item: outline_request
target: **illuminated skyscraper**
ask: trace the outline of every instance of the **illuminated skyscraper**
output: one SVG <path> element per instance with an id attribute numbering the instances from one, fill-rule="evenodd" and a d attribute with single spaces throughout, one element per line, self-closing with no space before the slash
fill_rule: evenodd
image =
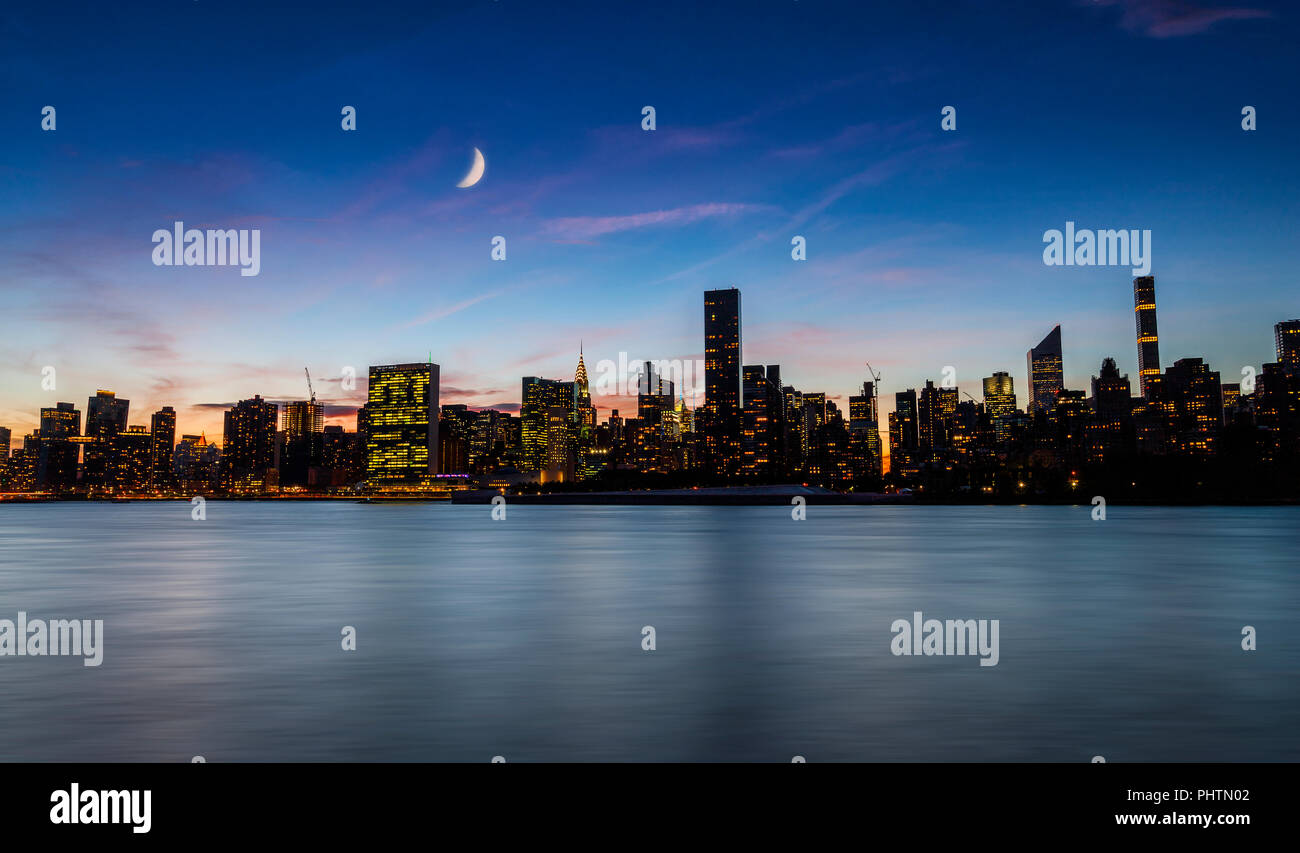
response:
<path id="1" fill-rule="evenodd" d="M 1091 381 L 1094 413 L 1099 421 L 1107 423 L 1118 421 L 1129 417 L 1132 411 L 1132 401 L 1130 384 L 1127 375 L 1121 375 L 1114 359 L 1107 357 L 1102 362 L 1099 376 L 1094 376 Z"/>
<path id="2" fill-rule="evenodd" d="M 20 492 L 31 491 L 36 488 L 36 473 L 40 442 L 39 430 L 24 437 L 22 447 L 13 449 L 10 457 L 8 471 L 8 485 L 11 490 Z"/>
<path id="3" fill-rule="evenodd" d="M 112 486 L 117 493 L 140 493 L 148 490 L 152 472 L 152 438 L 147 428 L 142 425 L 131 425 L 114 437 L 114 463 L 112 471 Z"/>
<path id="4" fill-rule="evenodd" d="M 1236 410 L 1240 402 L 1240 383 L 1224 383 L 1222 387 L 1222 391 L 1224 403 L 1225 414 Z"/>
<path id="5" fill-rule="evenodd" d="M 81 434 L 81 412 L 76 410 L 74 404 L 61 402 L 52 408 L 41 408 L 40 413 L 40 435 L 47 438 L 77 436 Z"/>
<path id="6" fill-rule="evenodd" d="M 787 453 L 786 468 L 793 471 L 804 467 L 808 440 L 804 415 L 803 393 L 792 386 L 783 386 L 782 391 L 785 403 L 785 415 L 787 434 Z"/>
<path id="7" fill-rule="evenodd" d="M 1007 442 L 1010 436 L 1012 421 L 1017 409 L 1013 378 L 1007 372 L 995 372 L 992 376 L 983 378 L 983 396 L 986 410 L 994 431 L 995 440 L 999 445 Z"/>
<path id="8" fill-rule="evenodd" d="M 544 461 L 541 467 L 543 482 L 555 481 L 571 482 L 576 472 L 576 444 L 574 439 L 575 423 L 575 410 L 571 404 L 549 406 L 544 412 L 546 444 Z"/>
<path id="9" fill-rule="evenodd" d="M 1255 423 L 1261 432 L 1260 459 L 1268 464 L 1300 459 L 1300 375 L 1285 371 L 1280 363 L 1264 363 L 1261 367 L 1251 399 Z"/>
<path id="10" fill-rule="evenodd" d="M 173 468 L 176 473 L 179 488 L 189 492 L 204 492 L 217 480 L 220 463 L 220 448 L 215 442 L 210 444 L 206 441 L 205 434 L 197 435 L 183 435 L 175 447 L 173 458 Z"/>
<path id="11" fill-rule="evenodd" d="M 78 461 L 80 448 L 73 438 L 81 435 L 81 414 L 72 403 L 61 402 L 52 408 L 41 408 L 40 413 L 39 444 L 36 448 L 36 488 L 56 492 L 70 491 L 76 486 Z"/>
<path id="12" fill-rule="evenodd" d="M 89 398 L 86 422 L 86 435 L 93 437 L 108 437 L 126 429 L 129 409 L 129 399 L 117 398 L 114 392 L 98 389 L 96 396 Z"/>
<path id="13" fill-rule="evenodd" d="M 704 295 L 705 305 L 705 408 L 710 415 L 738 419 L 741 411 L 741 299 L 739 289 L 734 288 L 706 291 Z"/>
<path id="14" fill-rule="evenodd" d="M 257 396 L 242 401 L 224 414 L 223 446 L 220 477 L 222 486 L 233 491 L 257 493 L 265 491 L 273 484 L 270 476 L 275 464 L 275 443 L 278 408 L 276 404 Z"/>
<path id="15" fill-rule="evenodd" d="M 91 489 L 107 487 L 113 465 L 113 437 L 126 429 L 129 410 L 129 400 L 117 397 L 113 391 L 98 390 L 96 396 L 89 398 L 86 419 L 85 435 L 92 440 L 86 444 L 84 467 L 84 480 Z"/>
<path id="16" fill-rule="evenodd" d="M 575 397 L 580 407 L 590 405 L 590 394 L 588 376 L 584 361 L 582 345 L 580 343 L 580 352 L 577 366 L 575 370 Z"/>
<path id="17" fill-rule="evenodd" d="M 743 368 L 744 407 L 742 429 L 742 472 L 748 477 L 769 478 L 780 474 L 784 463 L 782 443 L 783 439 L 785 402 L 780 381 L 779 365 L 748 365 Z"/>
<path id="18" fill-rule="evenodd" d="M 470 470 L 471 445 L 477 413 L 470 412 L 466 404 L 453 404 L 442 406 L 439 427 L 439 472 L 444 474 L 453 473 L 464 473 Z"/>
<path id="19" fill-rule="evenodd" d="M 12 489 L 13 474 L 10 456 L 11 432 L 10 428 L 0 426 L 0 491 Z"/>
<path id="20" fill-rule="evenodd" d="M 375 485 L 418 482 L 422 478 L 438 473 L 439 365 L 430 362 L 374 366 L 369 367 L 369 388 L 366 406 L 367 438 L 367 478 Z"/>
<path id="21" fill-rule="evenodd" d="M 938 419 L 935 434 L 936 445 L 942 447 L 952 447 L 952 427 L 957 411 L 959 400 L 959 390 L 955 385 L 950 387 L 939 387 L 937 391 L 937 398 L 938 407 L 937 411 Z"/>
<path id="22" fill-rule="evenodd" d="M 522 379 L 520 418 L 522 453 L 522 461 L 526 471 L 545 471 L 558 465 L 567 469 L 572 456 L 571 442 L 575 433 L 577 383 L 529 376 Z M 562 419 L 569 425 L 560 431 L 560 413 L 566 413 Z"/>
<path id="23" fill-rule="evenodd" d="M 890 416 L 891 471 L 899 471 L 917 462 L 919 447 L 918 412 L 917 394 L 914 388 L 896 394 L 895 410 Z"/>
<path id="24" fill-rule="evenodd" d="M 1027 356 L 1029 400 L 1028 409 L 1031 413 L 1038 410 L 1048 411 L 1054 406 L 1056 395 L 1064 388 L 1061 328 L 1058 324 L 1038 345 L 1028 351 Z"/>
<path id="25" fill-rule="evenodd" d="M 684 398 L 684 393 L 679 398 L 676 408 L 678 425 L 680 433 L 688 435 L 695 433 L 695 418 L 694 411 L 687 407 Z"/>
<path id="26" fill-rule="evenodd" d="M 1277 362 L 1283 372 L 1300 377 L 1300 319 L 1278 322 L 1275 327 Z"/>
<path id="27" fill-rule="evenodd" d="M 151 437 L 151 475 L 153 488 L 159 492 L 172 488 L 175 483 L 173 460 L 175 438 L 176 414 L 172 406 L 167 406 L 152 415 L 150 431 Z"/>
<path id="28" fill-rule="evenodd" d="M 306 487 L 309 483 L 310 468 L 321 464 L 324 442 L 324 406 L 313 399 L 308 401 L 291 401 L 286 403 L 281 418 L 281 428 L 284 442 L 280 462 L 280 482 L 282 486 Z"/>
<path id="29" fill-rule="evenodd" d="M 657 425 L 661 423 L 663 413 L 671 411 L 675 408 L 675 383 L 659 374 L 655 362 L 645 361 L 641 366 L 638 378 L 638 418 L 647 424 Z"/>
<path id="30" fill-rule="evenodd" d="M 878 409 L 875 384 L 871 381 L 864 381 L 862 388 L 862 395 L 849 397 L 849 421 L 850 445 L 855 465 L 859 474 L 878 476 L 882 471 L 882 448 L 879 432 Z"/>
<path id="31" fill-rule="evenodd" d="M 314 401 L 291 401 L 286 403 L 281 418 L 281 429 L 289 436 L 301 436 L 323 432 L 324 426 L 324 405 Z"/>
<path id="32" fill-rule="evenodd" d="M 734 288 L 711 290 L 704 292 L 705 368 L 705 397 L 700 425 L 705 439 L 706 464 L 716 474 L 734 473 L 739 467 L 742 402 L 741 371 L 741 292 Z"/>
<path id="33" fill-rule="evenodd" d="M 938 388 L 928 379 L 918 395 L 917 414 L 917 424 L 919 447 L 923 456 L 942 443 L 942 423 Z"/>
<path id="34" fill-rule="evenodd" d="M 1158 340 L 1154 276 L 1142 276 L 1134 279 L 1135 318 L 1138 354 L 1140 393 L 1144 399 L 1148 396 L 1149 377 L 1161 373 Z"/>
<path id="35" fill-rule="evenodd" d="M 1134 404 L 1128 377 L 1120 374 L 1115 359 L 1108 357 L 1102 360 L 1099 375 L 1091 378 L 1092 408 L 1093 418 L 1083 428 L 1086 458 L 1089 463 L 1099 465 L 1107 463 L 1123 446 L 1130 429 L 1134 428 L 1132 419 Z M 1158 375 L 1152 385 L 1160 381 Z"/>
<path id="36" fill-rule="evenodd" d="M 804 428 L 809 441 L 811 442 L 817 430 L 827 423 L 827 413 L 826 396 L 824 392 L 807 392 L 802 395 Z"/>
<path id="37" fill-rule="evenodd" d="M 1177 361 L 1165 371 L 1160 396 L 1174 431 L 1177 451 L 1185 453 L 1196 454 L 1214 453 L 1217 449 L 1218 436 L 1224 421 L 1223 389 L 1219 373 L 1211 370 L 1200 358 L 1186 358 Z"/>
<path id="38" fill-rule="evenodd" d="M 867 381 L 862 384 L 862 394 L 849 397 L 850 417 L 850 431 L 861 432 L 874 427 L 878 429 L 878 408 L 874 382 Z"/>

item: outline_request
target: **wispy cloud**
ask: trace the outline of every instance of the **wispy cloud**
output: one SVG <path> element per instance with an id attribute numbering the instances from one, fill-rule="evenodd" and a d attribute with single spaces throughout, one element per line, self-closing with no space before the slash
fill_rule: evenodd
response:
<path id="1" fill-rule="evenodd" d="M 477 295 L 447 306 L 440 307 L 410 320 L 399 327 L 402 328 L 410 328 L 427 324 L 447 317 L 460 312 L 480 302 L 498 295 L 503 291 L 494 291 Z"/>
<path id="2" fill-rule="evenodd" d="M 889 157 L 841 180 L 828 189 L 817 199 L 794 213 L 781 228 L 760 232 L 720 253 L 662 278 L 651 284 L 659 284 L 694 275 L 724 259 L 730 258 L 771 240 L 789 235 L 815 217 L 822 214 L 837 201 L 862 188 L 881 184 L 902 170 L 908 162 L 921 152 L 919 150 Z"/>
<path id="3" fill-rule="evenodd" d="M 707 203 L 669 209 L 617 216 L 571 217 L 552 219 L 543 223 L 541 232 L 544 236 L 576 240 L 589 239 L 613 233 L 649 227 L 686 225 L 703 220 L 771 210 L 771 206 L 739 203 Z"/>
<path id="4" fill-rule="evenodd" d="M 1155 38 L 1172 38 L 1203 33 L 1222 21 L 1258 19 L 1273 17 L 1270 11 L 1254 8 L 1230 6 L 1208 6 L 1189 0 L 1097 0 L 1087 5 L 1116 6 L 1121 9 L 1120 25 L 1127 30 Z"/>
<path id="5" fill-rule="evenodd" d="M 830 154 L 841 153 L 859 148 L 870 142 L 891 141 L 903 133 L 917 128 L 914 120 L 891 125 L 875 122 L 856 124 L 844 128 L 829 139 L 776 149 L 769 155 L 775 158 L 790 160 L 810 159 Z"/>

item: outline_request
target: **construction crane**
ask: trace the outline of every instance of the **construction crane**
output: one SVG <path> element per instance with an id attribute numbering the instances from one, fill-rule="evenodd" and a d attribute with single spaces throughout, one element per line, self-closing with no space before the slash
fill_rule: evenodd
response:
<path id="1" fill-rule="evenodd" d="M 869 362 L 865 362 L 868 369 L 869 373 L 873 378 L 874 382 L 873 389 L 873 396 L 879 397 L 879 386 L 881 378 L 881 374 L 873 369 Z"/>
<path id="2" fill-rule="evenodd" d="M 305 372 L 310 395 L 310 400 L 312 403 L 316 403 L 316 396 L 313 389 L 308 368 L 304 367 L 304 372 Z"/>

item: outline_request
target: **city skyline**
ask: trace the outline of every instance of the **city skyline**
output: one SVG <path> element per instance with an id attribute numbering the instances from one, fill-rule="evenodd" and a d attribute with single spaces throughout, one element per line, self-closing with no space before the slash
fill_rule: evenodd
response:
<path id="1" fill-rule="evenodd" d="M 365 405 L 369 390 L 369 377 L 365 371 L 374 372 L 373 364 L 356 368 L 351 378 L 361 399 L 356 405 L 345 405 L 318 400 L 310 382 L 310 370 L 305 384 L 310 395 L 268 396 L 254 390 L 245 396 L 258 398 L 276 406 L 286 415 L 296 407 L 311 405 L 318 424 L 355 428 L 359 409 Z M 1033 397 L 1030 376 L 1034 353 L 1045 345 L 1061 349 L 1062 327 L 1058 323 L 1024 358 L 1027 366 L 1019 373 L 998 369 L 981 376 L 967 376 L 958 372 L 954 378 L 954 384 L 946 387 L 967 390 L 971 387 L 982 389 L 981 403 L 987 399 L 990 379 L 1001 376 L 1009 377 L 1021 411 L 1033 408 Z M 913 386 L 895 388 L 888 380 L 875 381 L 868 365 L 864 360 L 857 388 L 842 394 L 821 391 L 827 400 L 836 402 L 847 416 L 854 393 L 861 394 L 863 381 L 873 383 L 877 402 L 876 425 L 883 424 L 894 410 L 893 399 L 896 392 L 921 389 L 936 379 L 943 379 L 944 371 L 942 367 Z M 229 410 L 239 405 L 239 399 L 225 403 L 207 404 L 202 408 L 217 409 L 217 423 L 223 427 L 214 431 L 202 425 L 208 421 L 199 417 L 185 422 L 177 419 L 172 402 L 166 402 L 152 408 L 169 410 L 173 419 L 172 430 L 174 434 L 201 435 L 218 444 L 225 435 L 224 422 Z M 1279 319 L 1270 324 L 1271 335 L 1267 336 L 1274 348 L 1271 358 L 1259 358 L 1251 367 L 1255 374 L 1263 364 L 1279 360 L 1284 346 L 1296 347 L 1295 341 L 1300 338 L 1297 325 L 1300 321 L 1292 319 Z M 637 396 L 622 394 L 589 394 L 588 399 L 601 422 L 607 422 L 610 413 L 637 411 Z M 733 404 L 738 409 L 743 408 L 740 368 L 747 365 L 771 363 L 780 365 L 791 363 L 776 353 L 776 359 L 747 356 L 741 338 L 729 382 L 736 385 Z M 1113 353 L 1103 353 L 1088 367 L 1072 371 L 1066 358 L 1063 375 L 1067 377 L 1082 372 L 1090 378 L 1077 388 L 1072 388 L 1068 380 L 1060 386 L 1068 390 L 1086 390 L 1095 385 L 1096 373 L 1104 361 L 1113 361 L 1121 365 L 1124 358 Z M 490 405 L 466 405 L 472 411 L 491 410 L 518 415 L 524 406 L 524 393 L 520 393 L 519 402 L 509 402 Z M 94 386 L 94 394 L 85 395 L 91 400 L 87 410 L 87 436 L 90 428 L 90 414 L 94 407 L 96 395 L 111 397 L 119 392 L 112 382 L 100 382 Z M 40 407 L 37 416 L 31 419 L 31 430 L 39 427 L 43 420 L 40 412 L 75 403 L 82 395 L 74 395 L 74 401 L 53 400 L 60 392 L 49 392 L 50 402 Z M 675 397 L 680 396 L 690 409 L 705 409 L 705 396 L 692 393 L 692 399 L 685 399 L 690 389 L 679 386 L 674 392 Z M 1129 371 L 1121 369 L 1122 373 L 1134 375 L 1132 397 L 1139 401 L 1145 394 L 1144 379 L 1138 370 Z M 10 423 L 0 423 L 0 427 L 11 429 L 16 442 L 30 429 L 19 418 Z M 1138 322 L 1154 324 L 1156 311 L 1139 302 L 1136 311 Z M 743 316 L 739 287 L 732 287 L 706 292 L 705 296 L 736 291 L 734 309 Z M 563 376 L 551 377 L 530 374 L 524 376 L 525 387 L 529 381 L 566 382 Z M 1136 293 L 1139 287 L 1152 289 L 1154 276 L 1145 276 L 1131 280 Z M 1141 353 L 1150 351 L 1139 333 L 1133 362 L 1141 361 Z M 1201 358 L 1211 365 L 1211 360 L 1188 354 L 1163 365 L 1156 363 L 1156 374 L 1179 361 L 1189 358 Z M 578 366 L 584 381 L 587 375 L 581 342 L 576 353 Z M 441 363 L 434 363 L 434 353 L 429 352 L 429 362 L 434 369 L 436 391 Z M 709 364 L 709 351 L 707 345 L 699 350 L 699 364 Z M 1220 370 L 1224 384 L 1234 384 L 1240 377 Z M 1060 362 L 1052 361 L 1052 382 L 1062 374 Z M 456 404 L 460 400 L 446 400 L 444 396 L 437 405 Z M 611 352 L 609 361 L 618 363 L 617 354 Z M 797 381 L 790 370 L 786 370 L 786 378 Z M 638 362 L 630 366 L 634 371 L 642 369 Z M 707 341 L 709 334 L 706 328 L 700 336 Z M 802 382 L 797 383 L 804 389 L 814 387 Z M 124 422 L 118 427 L 137 426 Z M 191 428 L 194 422 L 199 422 L 200 428 Z M 599 364 L 602 360 L 592 359 L 593 365 Z M 701 383 L 698 390 L 704 390 L 706 383 Z M 890 456 L 887 444 L 884 456 Z M 735 337 L 743 338 L 738 329 Z M 341 377 L 335 377 L 332 381 L 340 381 Z M 1284 333 L 1290 336 L 1284 342 Z M 149 407 L 141 406 L 137 412 Z M 433 428 L 436 437 L 436 422 Z"/>
<path id="2" fill-rule="evenodd" d="M 110 386 L 149 411 L 174 405 L 181 432 L 219 434 L 225 409 L 254 393 L 284 401 L 304 399 L 300 368 L 312 367 L 328 424 L 347 424 L 366 389 L 340 390 L 340 368 L 418 360 L 432 350 L 444 370 L 442 403 L 515 409 L 521 375 L 569 378 L 579 340 L 591 365 L 604 358 L 702 359 L 698 292 L 737 285 L 746 292 L 745 363 L 781 363 L 785 381 L 824 392 L 846 410 L 871 365 L 883 374 L 880 419 L 888 416 L 896 389 L 919 388 L 953 364 L 962 388 L 1003 370 L 1024 390 L 1023 351 L 1059 323 L 1064 329 L 1065 387 L 1084 389 L 1106 355 L 1131 377 L 1140 373 L 1132 340 L 1132 276 L 1123 268 L 1044 266 L 1041 234 L 1068 221 L 1090 228 L 1149 228 L 1159 295 L 1161 365 L 1201 356 L 1228 379 L 1267 360 L 1272 324 L 1294 315 L 1297 215 L 1285 189 L 1297 179 L 1286 80 L 1295 78 L 1294 15 L 1278 3 L 1238 16 L 1210 4 L 1061 3 L 1026 9 L 994 5 L 934 20 L 918 10 L 759 4 L 741 21 L 716 9 L 690 9 L 697 27 L 677 28 L 662 11 L 591 9 L 573 17 L 514 5 L 432 6 L 425 17 L 271 20 L 237 71 L 214 48 L 231 21 L 209 19 L 199 7 L 64 20 L 40 10 L 16 30 L 6 90 L 28 94 L 0 113 L 9 151 L 0 226 L 7 331 L 0 345 L 0 421 L 20 435 L 36 426 L 39 409 Z M 196 226 L 262 229 L 262 271 L 250 278 L 229 267 L 153 266 L 149 235 L 176 219 Z M 643 64 L 612 79 L 594 72 L 621 50 L 609 35 L 633 29 L 644 42 Z M 476 146 L 488 163 L 478 186 L 457 189 Z M 177 34 L 208 27 L 212 42 L 191 50 Z M 448 34 L 457 28 L 500 34 L 468 46 Z M 147 68 L 191 67 L 184 79 L 153 79 Z M 354 52 L 353 34 L 381 40 L 384 52 Z M 1259 110 L 1259 130 L 1243 131 L 1240 112 L 1247 103 Z M 40 130 L 41 105 L 58 107 L 58 129 Z M 341 106 L 357 107 L 357 131 L 339 129 Z M 507 260 L 490 260 L 493 236 L 508 238 Z M 790 259 L 792 237 L 807 238 L 807 261 Z M 941 108 L 956 105 L 956 130 L 941 130 Z M 657 107 L 657 129 L 642 131 L 642 106 Z M 45 365 L 59 370 L 55 392 L 40 388 Z M 1051 51 L 1051 75 L 1025 74 Z M 30 36 L 46 26 L 61 36 L 52 45 Z M 594 399 L 603 413 L 631 402 Z M 1158 94 L 1133 81 L 1166 79 Z"/>
<path id="3" fill-rule="evenodd" d="M 1164 370 L 1155 370 L 1156 310 L 1154 277 L 1134 277 L 1136 345 L 1144 369 L 1135 386 L 1108 355 L 1085 391 L 1064 387 L 1060 325 L 1026 353 L 1026 405 L 1019 407 L 1013 377 L 1002 371 L 981 379 L 982 400 L 962 389 L 949 365 L 940 382 L 896 392 L 894 411 L 880 412 L 881 376 L 872 369 L 845 409 L 826 394 L 783 383 L 780 364 L 744 363 L 742 292 L 734 287 L 703 292 L 703 400 L 693 408 L 684 401 L 688 376 L 672 374 L 676 364 L 635 363 L 636 409 L 599 421 L 581 344 L 572 382 L 524 375 L 517 419 L 505 411 L 439 403 L 441 366 L 432 361 L 368 366 L 367 402 L 354 413 L 354 432 L 326 422 L 308 370 L 304 370 L 309 399 L 277 403 L 255 394 L 224 411 L 221 439 L 184 433 L 176 444 L 176 411 L 170 405 L 152 414 L 149 428 L 129 422 L 130 399 L 103 388 L 88 398 L 83 435 L 80 410 L 67 400 L 39 410 L 40 423 L 9 459 L 10 428 L 1 428 L 0 472 L 8 489 L 62 494 L 170 494 L 214 488 L 236 494 L 443 489 L 437 477 L 478 475 L 480 484 L 607 482 L 611 476 L 674 474 L 708 482 L 768 482 L 794 477 L 850 490 L 947 480 L 958 466 L 994 493 L 997 476 L 1030 477 L 1035 464 L 1070 472 L 1069 487 L 1077 487 L 1078 467 L 1117 473 L 1143 456 L 1211 460 L 1225 452 L 1235 463 L 1284 462 L 1290 457 L 1300 388 L 1300 320 L 1279 320 L 1274 326 L 1275 362 L 1262 363 L 1257 394 L 1253 371 L 1244 383 L 1228 382 L 1201 357 L 1180 358 Z"/>

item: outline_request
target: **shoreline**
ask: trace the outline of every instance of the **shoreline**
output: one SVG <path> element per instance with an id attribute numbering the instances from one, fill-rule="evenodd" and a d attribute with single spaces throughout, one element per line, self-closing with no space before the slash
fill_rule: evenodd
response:
<path id="1" fill-rule="evenodd" d="M 1007 498 L 984 496 L 963 499 L 950 496 L 931 498 L 917 495 L 858 492 L 843 493 L 807 487 L 715 487 L 695 489 L 641 490 L 598 492 L 563 492 L 504 495 L 507 505 L 548 506 L 793 506 L 795 498 L 802 498 L 807 505 L 830 506 L 1091 506 L 1091 501 L 1080 498 L 1051 498 L 1042 496 Z M 385 504 L 444 503 L 462 506 L 491 504 L 501 493 L 497 490 L 468 490 L 439 495 L 259 496 L 197 495 L 210 502 L 261 502 Z M 0 507 L 18 505 L 83 504 L 191 503 L 194 496 L 133 496 L 90 498 L 82 496 L 0 495 Z M 1228 501 L 1107 499 L 1107 506 L 1197 507 L 1251 507 L 1300 506 L 1299 499 Z"/>

